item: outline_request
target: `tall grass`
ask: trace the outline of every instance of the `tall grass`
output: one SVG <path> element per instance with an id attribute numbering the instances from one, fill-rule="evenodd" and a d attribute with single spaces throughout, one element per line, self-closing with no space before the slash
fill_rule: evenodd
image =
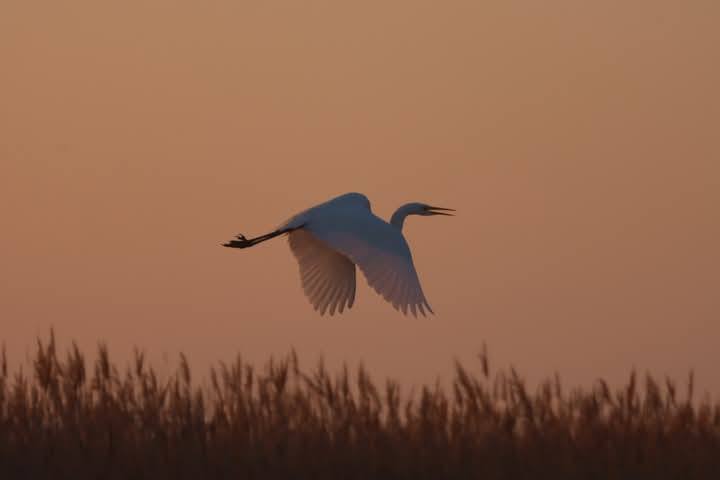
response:
<path id="1" fill-rule="evenodd" d="M 476 375 L 458 363 L 450 388 L 426 386 L 410 396 L 394 381 L 377 382 L 362 368 L 331 373 L 322 364 L 310 370 L 301 369 L 294 352 L 281 359 L 270 359 L 260 370 L 238 359 L 211 370 L 203 388 L 193 381 L 188 361 L 181 355 L 177 372 L 162 380 L 137 351 L 129 368 L 121 369 L 113 363 L 103 345 L 91 365 L 75 345 L 60 354 L 53 337 L 38 343 L 31 373 L 9 372 L 4 353 L 0 367 L 0 478 L 109 479 L 256 478 L 335 479 L 541 478 L 564 479 L 720 479 L 720 404 L 694 400 L 692 378 L 681 388 L 671 381 L 631 375 L 627 385 L 614 391 L 602 380 L 589 390 L 566 391 L 557 377 L 530 391 L 515 370 L 490 372 L 487 355 L 481 353 Z"/>

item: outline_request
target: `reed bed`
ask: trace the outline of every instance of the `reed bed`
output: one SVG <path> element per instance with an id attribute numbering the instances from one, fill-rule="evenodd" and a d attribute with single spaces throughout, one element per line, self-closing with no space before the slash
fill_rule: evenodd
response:
<path id="1" fill-rule="evenodd" d="M 475 374 L 458 363 L 449 388 L 436 384 L 405 393 L 396 381 L 375 382 L 363 367 L 330 372 L 321 364 L 309 370 L 302 369 L 294 352 L 256 368 L 239 358 L 211 370 L 203 382 L 194 382 L 187 359 L 181 355 L 176 373 L 161 378 L 138 351 L 128 368 L 117 367 L 102 344 L 91 364 L 75 345 L 59 354 L 53 335 L 46 341 L 39 340 L 31 372 L 9 372 L 4 353 L 0 367 L 0 478 L 5 479 L 317 479 L 713 479 L 720 478 L 720 404 L 694 398 L 692 377 L 679 388 L 674 382 L 631 374 L 625 387 L 613 390 L 600 379 L 592 389 L 566 391 L 557 376 L 530 390 L 514 370 L 491 372 L 485 352 L 480 355 Z"/>

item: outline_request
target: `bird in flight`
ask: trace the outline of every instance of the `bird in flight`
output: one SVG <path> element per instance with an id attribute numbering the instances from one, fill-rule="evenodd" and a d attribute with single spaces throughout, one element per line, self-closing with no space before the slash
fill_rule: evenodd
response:
<path id="1" fill-rule="evenodd" d="M 424 295 L 414 266 L 410 249 L 402 233 L 402 227 L 407 216 L 452 215 L 453 209 L 430 206 L 422 203 L 409 203 L 398 208 L 392 216 L 389 223 L 373 214 L 367 197 L 359 193 L 347 193 L 308 209 L 294 216 L 274 231 L 251 239 L 240 234 L 222 246 L 233 248 L 247 248 L 287 233 L 290 248 L 298 262 L 303 290 L 316 311 L 323 315 L 327 312 L 331 315 L 353 306 L 356 288 L 356 265 L 361 269 L 371 287 L 397 310 L 406 315 L 409 310 L 416 317 L 418 311 L 425 316 L 425 309 L 433 313 Z"/>

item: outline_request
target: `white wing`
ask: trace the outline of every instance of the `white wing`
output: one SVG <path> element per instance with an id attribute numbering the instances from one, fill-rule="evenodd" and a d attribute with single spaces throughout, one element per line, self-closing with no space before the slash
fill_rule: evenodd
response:
<path id="1" fill-rule="evenodd" d="M 289 234 L 289 245 L 299 264 L 302 286 L 307 297 L 315 309 L 322 315 L 329 309 L 331 317 L 337 309 L 341 314 L 345 307 L 351 308 L 354 302 L 356 284 L 355 265 L 346 257 L 327 246 L 304 229 L 298 229 Z"/>
<path id="2" fill-rule="evenodd" d="M 423 293 L 413 262 L 411 252 L 400 230 L 372 214 L 368 206 L 353 205 L 345 208 L 317 211 L 318 215 L 309 215 L 302 230 L 308 231 L 326 247 L 342 254 L 358 266 L 363 272 L 370 286 L 396 309 L 406 314 L 410 310 L 416 317 L 418 309 L 425 316 L 425 309 L 433 313 Z"/>

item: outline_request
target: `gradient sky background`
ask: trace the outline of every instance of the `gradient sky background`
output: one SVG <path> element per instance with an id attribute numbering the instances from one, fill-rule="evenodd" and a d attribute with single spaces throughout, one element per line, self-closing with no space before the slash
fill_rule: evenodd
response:
<path id="1" fill-rule="evenodd" d="M 103 338 L 118 359 L 125 360 L 137 344 L 161 365 L 183 350 L 200 369 L 240 352 L 253 361 L 296 348 L 307 365 L 324 354 L 330 363 L 362 361 L 375 372 L 416 383 L 447 375 L 455 358 L 471 362 L 485 341 L 495 365 L 514 365 L 532 380 L 557 372 L 570 384 L 587 384 L 600 375 L 619 382 L 632 368 L 683 377 L 694 367 L 700 387 L 719 393 L 720 295 L 720 28 L 720 3 L 713 1 L 381 1 L 351 2 L 326 1 L 150 0 L 121 2 L 4 0 L 0 12 L 0 335 L 12 358 L 24 358 L 52 325 L 62 343 L 74 339 L 89 351 Z M 429 319 L 402 318 L 359 279 L 357 304 L 348 315 L 318 318 L 302 294 L 296 264 L 283 239 L 243 252 L 218 246 L 237 232 L 254 235 L 266 232 L 296 212 L 347 191 L 364 192 L 385 219 L 403 202 L 420 201 L 459 209 L 457 218 L 410 218 L 405 229 L 426 294 L 438 315 Z"/>

